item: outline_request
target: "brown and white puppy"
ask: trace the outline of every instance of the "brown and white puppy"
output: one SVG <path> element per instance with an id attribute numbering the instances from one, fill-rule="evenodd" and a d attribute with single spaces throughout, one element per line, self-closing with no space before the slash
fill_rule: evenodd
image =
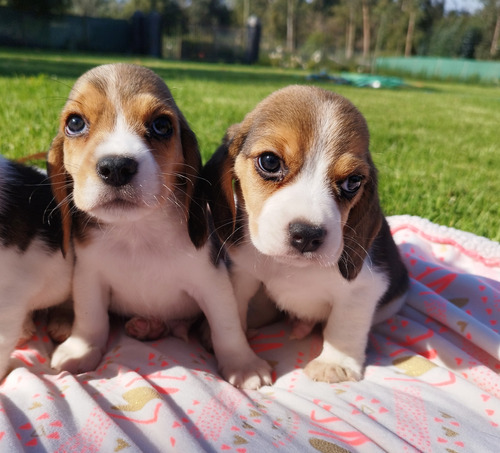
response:
<path id="1" fill-rule="evenodd" d="M 73 242 L 76 259 L 73 288 L 75 319 L 72 335 L 56 349 L 51 364 L 55 369 L 80 372 L 94 369 L 101 359 L 108 336 L 108 309 L 121 314 L 163 321 L 185 320 L 198 315 L 201 307 L 212 329 L 212 342 L 223 376 L 238 387 L 255 388 L 270 382 L 269 365 L 255 355 L 249 346 L 238 319 L 237 305 L 226 267 L 212 258 L 210 242 L 206 242 L 207 230 L 206 210 L 194 197 L 201 161 L 196 139 L 164 82 L 152 71 L 135 65 L 113 64 L 94 68 L 78 79 L 61 114 L 60 127 L 49 154 L 49 172 L 55 196 L 62 209 L 66 248 Z"/>
<path id="2" fill-rule="evenodd" d="M 32 318 L 33 311 L 54 306 L 69 300 L 70 296 L 73 261 L 71 253 L 63 257 L 61 219 L 45 174 L 41 171 L 0 157 L 0 344 L 0 380 L 5 374 L 9 366 L 9 357 L 16 345 L 29 340 L 35 330 Z M 70 325 L 60 326 L 64 331 L 53 331 L 54 336 L 69 335 Z"/>
<path id="3" fill-rule="evenodd" d="M 232 265 L 231 272 L 243 324 L 248 302 L 262 283 L 277 306 L 303 322 L 296 332 L 308 332 L 316 322 L 325 323 L 323 349 L 319 356 L 306 366 L 305 372 L 315 380 L 331 382 L 361 379 L 368 334 L 372 323 L 388 318 L 401 307 L 408 284 L 408 277 L 380 206 L 377 191 L 377 174 L 369 152 L 369 135 L 367 125 L 361 113 L 346 99 L 329 91 L 307 86 L 290 86 L 272 94 L 264 100 L 238 124 L 229 128 L 223 143 L 205 167 L 203 176 L 211 183 L 207 190 L 216 229 L 226 243 Z"/>

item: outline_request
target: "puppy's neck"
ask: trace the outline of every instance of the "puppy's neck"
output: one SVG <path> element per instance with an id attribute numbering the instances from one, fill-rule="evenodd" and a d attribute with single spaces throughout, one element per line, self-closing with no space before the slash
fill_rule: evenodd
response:
<path id="1" fill-rule="evenodd" d="M 162 242 L 170 241 L 187 236 L 187 220 L 185 212 L 182 206 L 177 206 L 172 203 L 165 203 L 164 205 L 154 209 L 137 219 L 127 220 L 126 216 L 113 222 L 105 222 L 99 219 L 87 215 L 81 212 L 75 226 L 74 233 L 76 242 L 83 243 L 91 236 L 102 236 L 106 237 L 111 241 L 116 240 L 121 241 L 125 241 L 129 240 L 135 243 L 142 241 L 147 237 L 149 242 L 156 239 Z"/>

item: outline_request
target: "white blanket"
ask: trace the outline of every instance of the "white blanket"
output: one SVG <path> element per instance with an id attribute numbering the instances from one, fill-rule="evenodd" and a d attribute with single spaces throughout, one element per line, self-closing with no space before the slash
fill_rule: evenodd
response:
<path id="1" fill-rule="evenodd" d="M 125 336 L 121 325 L 114 326 L 104 358 L 96 371 L 75 376 L 67 373 L 52 375 L 48 363 L 53 346 L 45 333 L 45 324 L 39 323 L 37 335 L 25 347 L 14 352 L 20 366 L 11 373 L 0 387 L 0 451 L 61 452 L 200 452 L 312 452 L 379 451 L 406 452 L 500 452 L 500 244 L 470 234 L 436 225 L 420 218 L 398 215 L 389 219 L 392 231 L 411 276 L 411 289 L 406 306 L 392 319 L 374 327 L 370 335 L 366 370 L 363 381 L 334 384 L 312 382 L 302 371 L 304 365 L 318 354 L 321 347 L 320 331 L 300 341 L 289 341 L 290 327 L 284 322 L 265 327 L 252 342 L 253 348 L 274 366 L 274 385 L 255 391 L 240 391 L 223 381 L 218 373 L 214 357 L 193 340 L 188 344 L 174 337 L 152 342 L 140 342 Z"/>

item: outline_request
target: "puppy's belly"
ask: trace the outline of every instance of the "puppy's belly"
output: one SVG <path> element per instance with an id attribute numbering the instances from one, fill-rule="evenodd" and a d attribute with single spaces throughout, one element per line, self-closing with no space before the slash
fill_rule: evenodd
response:
<path id="1" fill-rule="evenodd" d="M 130 284 L 126 284 L 122 282 L 111 284 L 111 298 L 110 309 L 117 313 L 128 315 L 136 315 L 164 320 L 174 320 L 191 318 L 198 315 L 201 311 L 196 301 L 192 298 L 173 281 L 168 281 L 163 284 L 135 277 L 131 277 Z"/>

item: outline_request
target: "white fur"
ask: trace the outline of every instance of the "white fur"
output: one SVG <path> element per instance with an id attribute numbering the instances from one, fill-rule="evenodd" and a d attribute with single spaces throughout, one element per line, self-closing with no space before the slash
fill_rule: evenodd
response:
<path id="1" fill-rule="evenodd" d="M 346 281 L 335 266 L 325 267 L 317 263 L 311 262 L 306 266 L 302 263 L 297 265 L 292 260 L 287 264 L 281 259 L 261 254 L 250 242 L 232 249 L 231 256 L 234 264 L 232 273 L 235 290 L 241 306 L 246 307 L 246 303 L 253 295 L 262 281 L 269 295 L 279 308 L 307 321 L 325 322 L 323 351 L 316 361 L 338 364 L 355 372 L 352 377 L 359 379 L 364 361 L 366 344 L 377 302 L 387 289 L 388 283 L 385 275 L 370 268 L 366 261 L 359 275 L 351 282 Z"/>
<path id="2" fill-rule="evenodd" d="M 0 309 L 2 314 L 0 318 L 0 378 L 4 375 L 8 368 L 9 354 L 14 348 L 22 333 L 24 323 L 33 310 L 45 308 L 64 302 L 70 298 L 72 268 L 70 255 L 65 259 L 60 252 L 49 252 L 41 240 L 35 239 L 26 251 L 21 252 L 14 247 L 0 247 Z"/>
<path id="3" fill-rule="evenodd" d="M 111 89 L 109 99 L 114 103 L 118 118 L 113 130 L 98 132 L 104 137 L 94 150 L 94 160 L 108 155 L 134 157 L 139 163 L 139 170 L 127 187 L 127 193 L 99 182 L 94 174 L 89 174 L 82 185 L 75 181 L 74 199 L 77 206 L 98 220 L 103 226 L 88 230 L 90 234 L 85 243 L 75 242 L 76 261 L 74 283 L 75 322 L 71 337 L 57 348 L 52 359 L 52 366 L 57 369 L 77 372 L 93 370 L 98 364 L 103 354 L 109 331 L 107 309 L 126 314 L 166 320 L 190 318 L 203 311 L 211 327 L 212 342 L 223 376 L 236 386 L 255 388 L 271 382 L 269 365 L 255 355 L 249 346 L 239 320 L 235 296 L 227 270 L 223 264 L 216 266 L 211 262 L 209 244 L 197 250 L 189 238 L 184 209 L 173 196 L 175 187 L 164 187 L 162 172 L 144 138 L 135 134 L 126 122 L 135 120 L 127 116 L 119 102 L 120 96 Z M 179 133 L 171 138 L 168 151 L 177 154 L 177 162 L 183 159 Z M 126 207 L 114 204 L 114 200 L 126 200 L 130 205 Z"/>
<path id="4" fill-rule="evenodd" d="M 225 266 L 216 267 L 210 262 L 208 245 L 198 251 L 191 243 L 180 213 L 176 213 L 174 207 L 164 207 L 139 220 L 115 225 L 103 232 L 95 230 L 89 245 L 75 249 L 77 256 L 73 291 L 75 310 L 75 323 L 71 337 L 58 347 L 52 358 L 52 366 L 57 369 L 63 369 L 73 372 L 89 371 L 95 368 L 101 359 L 107 339 L 109 330 L 107 310 L 125 314 L 168 320 L 192 318 L 203 311 L 212 327 L 212 341 L 221 370 L 230 383 L 248 388 L 255 388 L 270 381 L 268 365 L 256 356 L 249 347 L 239 322 L 233 290 Z"/>
<path id="5" fill-rule="evenodd" d="M 321 354 L 306 367 L 306 372 L 314 379 L 331 382 L 360 379 L 365 358 L 365 348 L 377 303 L 388 288 L 387 275 L 370 267 L 369 257 L 365 259 L 362 269 L 354 280 L 348 281 L 341 276 L 337 264 L 343 248 L 343 222 L 340 209 L 334 197 L 327 173 L 333 156 L 325 151 L 331 148 L 332 132 L 335 128 L 335 122 L 327 107 L 321 107 L 318 117 L 317 132 L 311 150 L 304 154 L 304 161 L 300 171 L 293 181 L 278 189 L 265 201 L 257 219 L 257 227 L 246 232 L 251 240 L 231 248 L 230 253 L 233 264 L 232 277 L 240 307 L 240 313 L 245 313 L 248 302 L 262 282 L 270 296 L 279 308 L 307 322 L 324 322 L 324 342 Z M 298 221 L 323 227 L 326 231 L 325 241 L 317 251 L 301 253 L 290 244 L 289 225 Z M 247 228 L 254 223 L 250 211 Z M 243 193 L 253 188 L 242 187 Z"/>

